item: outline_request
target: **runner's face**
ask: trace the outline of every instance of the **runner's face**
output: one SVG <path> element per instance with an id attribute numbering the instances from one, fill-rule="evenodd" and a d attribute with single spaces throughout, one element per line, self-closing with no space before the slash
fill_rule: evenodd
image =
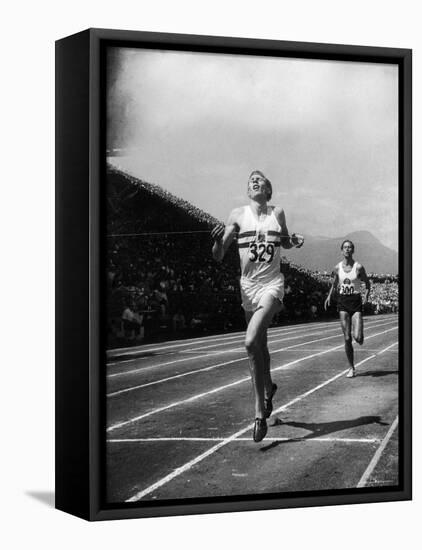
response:
<path id="1" fill-rule="evenodd" d="M 353 253 L 353 245 L 349 242 L 345 242 L 347 243 L 344 243 L 342 251 L 343 251 L 343 255 L 345 258 L 349 258 L 352 257 Z"/>
<path id="2" fill-rule="evenodd" d="M 261 175 L 257 174 L 253 174 L 249 179 L 248 184 L 248 194 L 250 198 L 259 197 L 263 195 L 267 197 L 268 190 L 266 180 Z"/>

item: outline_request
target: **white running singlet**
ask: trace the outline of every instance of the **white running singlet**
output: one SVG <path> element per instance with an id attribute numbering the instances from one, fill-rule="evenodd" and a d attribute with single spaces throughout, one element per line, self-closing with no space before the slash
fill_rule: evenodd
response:
<path id="1" fill-rule="evenodd" d="M 280 269 L 280 265 L 281 253 L 280 248 L 281 234 L 281 227 L 278 222 L 275 215 L 273 206 L 267 206 L 267 215 L 263 216 L 258 220 L 249 205 L 244 208 L 244 212 L 239 227 L 238 244 L 241 268 L 241 278 L 253 282 L 264 284 L 283 279 Z"/>
<path id="2" fill-rule="evenodd" d="M 350 272 L 346 273 L 343 268 L 342 261 L 338 265 L 339 289 L 339 295 L 347 295 L 360 294 L 361 282 L 357 275 L 357 268 L 358 262 L 355 261 L 352 268 Z"/>

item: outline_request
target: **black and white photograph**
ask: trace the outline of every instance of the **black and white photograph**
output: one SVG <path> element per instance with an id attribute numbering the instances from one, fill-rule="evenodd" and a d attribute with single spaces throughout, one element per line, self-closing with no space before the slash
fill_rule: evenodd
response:
<path id="1" fill-rule="evenodd" d="M 399 66 L 394 63 L 324 59 L 109 45 L 105 52 L 104 177 L 101 182 L 104 210 L 105 349 L 104 379 L 105 501 L 107 505 L 190 502 L 354 492 L 393 490 L 401 486 L 400 399 L 399 327 L 401 296 L 399 269 Z"/>
<path id="2" fill-rule="evenodd" d="M 422 35 L 416 1 L 386 2 L 203 0 L 30 2 L 25 0 L 3 8 L 2 165 L 2 385 L 2 547 L 53 550 L 140 548 L 148 550 L 204 550 L 282 548 L 322 550 L 393 550 L 416 547 L 422 510 L 422 441 L 418 436 L 422 420 L 419 332 L 419 238 L 422 234 L 422 185 L 421 159 Z"/>

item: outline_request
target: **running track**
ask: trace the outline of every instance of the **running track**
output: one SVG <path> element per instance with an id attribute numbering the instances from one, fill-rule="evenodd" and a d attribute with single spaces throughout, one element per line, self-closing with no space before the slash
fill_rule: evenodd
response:
<path id="1" fill-rule="evenodd" d="M 396 314 L 365 318 L 365 341 L 362 347 L 355 345 L 356 378 L 347 380 L 343 340 L 338 322 L 319 322 L 269 329 L 269 341 L 273 379 L 278 386 L 267 437 L 258 445 L 252 441 L 253 404 L 248 365 L 243 346 L 244 332 L 114 350 L 108 353 L 107 374 L 107 501 L 111 503 L 183 498 L 206 497 L 397 485 L 398 481 L 398 322 Z"/>

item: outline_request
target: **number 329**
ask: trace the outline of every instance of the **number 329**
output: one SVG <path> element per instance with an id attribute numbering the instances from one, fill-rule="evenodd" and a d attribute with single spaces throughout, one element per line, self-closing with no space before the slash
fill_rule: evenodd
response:
<path id="1" fill-rule="evenodd" d="M 267 244 L 261 243 L 258 245 L 255 243 L 251 243 L 249 247 L 249 258 L 252 263 L 257 261 L 262 262 L 271 263 L 274 257 L 275 248 L 273 244 L 269 243 Z"/>

